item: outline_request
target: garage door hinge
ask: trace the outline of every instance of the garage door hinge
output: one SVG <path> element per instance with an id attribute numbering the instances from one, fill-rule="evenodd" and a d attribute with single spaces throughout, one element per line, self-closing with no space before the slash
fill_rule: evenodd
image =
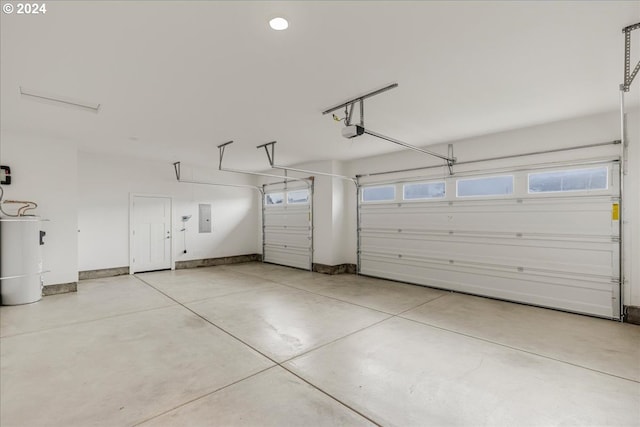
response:
<path id="1" fill-rule="evenodd" d="M 620 237 L 618 236 L 612 236 L 611 239 L 612 242 L 620 242 Z"/>

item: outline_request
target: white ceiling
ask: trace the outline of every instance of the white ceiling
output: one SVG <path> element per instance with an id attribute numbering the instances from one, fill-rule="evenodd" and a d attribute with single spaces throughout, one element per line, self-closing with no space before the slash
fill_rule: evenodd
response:
<path id="1" fill-rule="evenodd" d="M 394 145 L 368 137 L 346 141 L 340 135 L 341 124 L 321 114 L 324 109 L 355 96 L 398 81 L 399 87 L 365 102 L 366 127 L 416 145 L 425 145 L 614 109 L 618 107 L 618 85 L 622 82 L 623 42 L 622 27 L 640 21 L 640 1 L 496 2 L 305 1 L 268 2 L 160 1 L 48 1 L 45 16 L 1 15 L 1 127 L 7 131 L 25 131 L 76 141 L 83 150 L 113 152 L 172 161 L 217 165 L 217 144 L 234 139 L 225 157 L 226 166 L 265 170 L 267 159 L 255 146 L 276 139 L 278 160 L 282 165 L 314 160 L 356 158 L 397 150 Z M 19 86 L 102 104 L 99 114 L 37 102 L 19 96 Z M 268 20 L 278 14 L 290 19 L 290 28 L 282 33 L 268 29 Z M 634 33 L 634 56 L 640 52 L 640 43 Z"/>

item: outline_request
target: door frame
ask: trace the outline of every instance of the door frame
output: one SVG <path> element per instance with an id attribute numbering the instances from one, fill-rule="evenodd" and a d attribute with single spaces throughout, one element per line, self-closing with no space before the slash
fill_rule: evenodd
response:
<path id="1" fill-rule="evenodd" d="M 174 245 L 173 206 L 173 198 L 165 194 L 139 193 L 129 193 L 129 225 L 128 229 L 129 245 L 129 274 L 131 275 L 135 274 L 133 260 L 134 244 L 133 239 L 134 211 L 134 201 L 136 197 L 148 197 L 169 199 L 170 209 L 170 231 L 171 229 L 170 238 L 170 269 L 175 271 Z"/>

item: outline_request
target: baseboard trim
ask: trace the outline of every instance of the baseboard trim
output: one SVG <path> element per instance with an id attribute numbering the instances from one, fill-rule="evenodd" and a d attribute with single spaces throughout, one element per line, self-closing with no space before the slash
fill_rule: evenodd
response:
<path id="1" fill-rule="evenodd" d="M 332 275 L 341 274 L 356 274 L 357 270 L 357 265 L 353 264 L 325 265 L 326 264 L 313 263 L 312 271 L 315 272 Z"/>
<path id="2" fill-rule="evenodd" d="M 111 277 L 129 274 L 129 267 L 117 267 L 111 268 L 92 270 L 82 271 L 79 272 L 79 280 L 95 279 Z"/>
<path id="3" fill-rule="evenodd" d="M 48 296 L 67 293 L 73 292 L 77 292 L 77 282 L 66 283 L 49 285 L 44 286 L 42 290 L 42 296 Z"/>
<path id="4" fill-rule="evenodd" d="M 246 254 L 232 256 L 212 258 L 178 261 L 175 264 L 176 270 L 183 269 L 207 267 L 242 263 L 253 262 L 262 262 L 262 254 Z M 112 268 L 83 271 L 79 272 L 79 280 L 97 279 L 129 274 L 129 267 L 116 267 Z M 354 264 L 349 264 L 329 265 L 317 263 L 313 263 L 312 271 L 320 273 L 332 275 L 341 274 L 356 274 L 358 267 Z"/>
<path id="5" fill-rule="evenodd" d="M 240 255 L 224 257 L 179 261 L 175 262 L 175 269 L 184 269 L 205 267 L 252 262 L 260 262 L 263 257 L 259 254 L 246 254 L 244 255 Z"/>
<path id="6" fill-rule="evenodd" d="M 624 309 L 624 322 L 627 323 L 638 325 L 640 325 L 640 306 L 625 306 Z"/>

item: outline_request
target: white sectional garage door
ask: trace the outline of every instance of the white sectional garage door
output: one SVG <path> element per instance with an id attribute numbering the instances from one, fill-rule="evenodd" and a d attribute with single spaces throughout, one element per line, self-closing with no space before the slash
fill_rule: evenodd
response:
<path id="1" fill-rule="evenodd" d="M 569 166 L 450 177 L 439 179 L 371 185 L 361 184 L 359 195 L 359 270 L 362 274 L 610 318 L 620 318 L 619 255 L 619 171 L 617 161 L 585 166 Z"/>
<path id="2" fill-rule="evenodd" d="M 312 210 L 312 185 L 306 186 L 302 183 L 288 183 L 287 187 L 282 184 L 264 185 L 265 194 L 263 200 L 263 261 L 271 263 L 311 270 L 312 266 L 313 243 Z"/>

